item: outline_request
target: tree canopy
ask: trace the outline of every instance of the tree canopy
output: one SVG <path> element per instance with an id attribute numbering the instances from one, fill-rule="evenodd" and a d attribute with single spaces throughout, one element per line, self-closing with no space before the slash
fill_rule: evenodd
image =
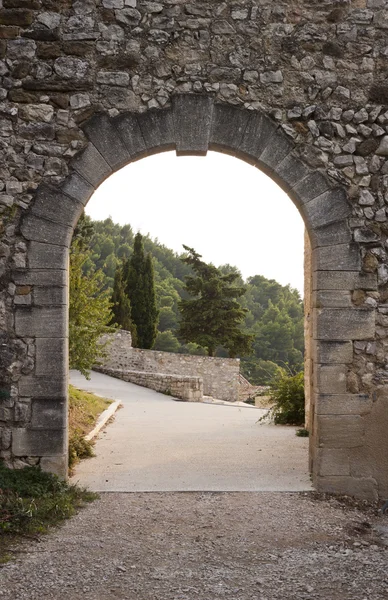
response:
<path id="1" fill-rule="evenodd" d="M 304 342 L 303 335 L 303 304 L 298 291 L 261 275 L 255 275 L 244 281 L 238 269 L 230 264 L 217 267 L 222 274 L 237 273 L 233 286 L 246 288 L 246 293 L 237 300 L 246 311 L 242 324 L 242 331 L 254 336 L 253 355 L 241 359 L 242 373 L 255 385 L 266 384 L 271 380 L 278 367 L 286 364 L 294 371 L 300 370 L 303 365 Z M 195 275 L 192 267 L 181 260 L 182 257 L 156 240 L 143 235 L 144 253 L 151 253 L 154 271 L 156 306 L 159 311 L 157 327 L 159 333 L 169 332 L 168 337 L 164 336 L 159 342 L 164 349 L 172 348 L 181 353 L 205 354 L 204 348 L 194 343 L 185 343 L 179 340 L 177 334 L 181 317 L 178 305 L 181 300 L 190 299 L 185 287 L 185 277 Z M 122 261 L 131 257 L 134 250 L 134 235 L 130 225 L 123 226 L 116 224 L 109 218 L 102 221 L 92 221 L 87 216 L 86 221 L 93 224 L 93 233 L 90 240 L 90 253 L 83 267 L 85 273 L 92 271 L 101 270 L 103 274 L 103 287 L 111 297 L 114 285 L 114 273 L 111 268 L 112 264 L 120 265 Z M 216 350 L 216 356 L 228 356 L 226 349 L 219 346 Z M 111 254 L 105 255 L 108 248 L 115 248 Z M 109 238 L 113 244 L 105 244 L 105 238 Z"/>
<path id="2" fill-rule="evenodd" d="M 186 277 L 186 291 L 192 298 L 180 300 L 179 309 L 181 313 L 181 320 L 179 325 L 178 336 L 186 342 L 192 342 L 206 348 L 209 356 L 213 356 L 218 346 L 226 348 L 231 356 L 250 354 L 253 336 L 242 331 L 241 327 L 243 323 L 247 310 L 241 306 L 238 300 L 246 291 L 246 287 L 233 285 L 238 277 L 238 273 L 232 272 L 224 274 L 212 264 L 208 264 L 201 260 L 201 256 L 194 249 L 184 246 L 188 255 L 181 259 L 186 264 L 190 265 L 196 275 Z"/>

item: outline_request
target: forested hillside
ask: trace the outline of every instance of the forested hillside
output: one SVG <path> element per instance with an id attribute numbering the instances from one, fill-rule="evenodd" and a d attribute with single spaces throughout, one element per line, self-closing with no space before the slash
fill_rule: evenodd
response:
<path id="1" fill-rule="evenodd" d="M 242 372 L 253 384 L 266 384 L 276 372 L 276 366 L 288 364 L 291 369 L 297 371 L 303 368 L 303 303 L 297 290 L 257 275 L 243 282 L 240 274 L 240 283 L 245 283 L 248 292 L 241 298 L 241 303 L 247 310 L 245 321 L 245 331 L 254 334 L 253 355 L 242 358 Z M 178 301 L 184 297 L 184 284 L 185 276 L 191 274 L 191 268 L 182 262 L 177 254 L 156 240 L 144 236 L 145 251 L 151 253 L 154 260 L 157 300 L 160 313 L 157 338 L 153 349 L 168 351 L 198 354 L 205 354 L 204 350 L 194 344 L 183 344 L 175 337 L 179 319 Z M 105 289 L 112 289 L 115 271 L 121 260 L 131 256 L 133 249 L 134 234 L 130 225 L 121 226 L 115 223 L 109 218 L 103 221 L 92 221 L 94 232 L 91 241 L 91 257 L 86 265 L 86 269 L 100 269 L 104 272 Z M 230 265 L 222 265 L 220 269 L 223 273 L 238 272 L 237 268 Z M 217 356 L 227 356 L 226 350 L 218 348 Z"/>

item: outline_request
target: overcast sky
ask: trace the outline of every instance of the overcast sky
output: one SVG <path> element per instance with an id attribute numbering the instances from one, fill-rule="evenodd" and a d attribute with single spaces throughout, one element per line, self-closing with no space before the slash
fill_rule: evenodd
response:
<path id="1" fill-rule="evenodd" d="M 290 198 L 269 178 L 259 170 L 236 158 L 210 151 L 206 157 L 176 157 L 175 153 L 167 152 L 146 158 L 125 167 L 104 182 L 89 201 L 86 211 L 94 220 L 103 220 L 110 215 L 115 223 L 130 224 L 135 232 L 147 234 L 179 253 L 183 251 L 182 244 L 192 247 L 203 256 L 204 261 L 213 262 L 216 266 L 227 263 L 238 266 L 244 278 L 258 274 L 274 279 L 284 285 L 289 283 L 303 294 L 303 221 Z"/>

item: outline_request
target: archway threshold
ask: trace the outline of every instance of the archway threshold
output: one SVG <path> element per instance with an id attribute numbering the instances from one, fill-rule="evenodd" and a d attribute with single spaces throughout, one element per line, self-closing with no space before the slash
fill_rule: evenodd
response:
<path id="1" fill-rule="evenodd" d="M 90 382 L 74 370 L 71 374 L 71 382 L 75 386 L 122 402 L 123 408 L 117 412 L 114 422 L 100 433 L 95 447 L 96 457 L 78 464 L 72 480 L 96 492 L 238 492 L 275 491 L 296 492 L 312 490 L 308 469 L 308 439 L 295 436 L 295 427 L 283 427 L 264 424 L 257 422 L 263 411 L 211 404 L 175 402 L 171 397 L 97 373 L 92 373 Z"/>

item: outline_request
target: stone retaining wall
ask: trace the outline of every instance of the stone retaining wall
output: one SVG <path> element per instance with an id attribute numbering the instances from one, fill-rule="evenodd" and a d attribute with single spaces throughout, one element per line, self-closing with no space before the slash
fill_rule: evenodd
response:
<path id="1" fill-rule="evenodd" d="M 168 375 L 160 373 L 147 373 L 140 371 L 134 371 L 97 367 L 95 370 L 113 377 L 145 387 L 189 402 L 201 402 L 203 399 L 203 383 L 201 378 L 175 375 Z"/>
<path id="2" fill-rule="evenodd" d="M 205 395 L 219 399 L 233 402 L 239 400 L 239 381 L 240 363 L 239 359 L 216 358 L 204 356 L 195 356 L 148 350 L 143 350 L 131 347 L 131 337 L 129 332 L 119 331 L 112 337 L 112 341 L 108 348 L 108 355 L 102 365 L 105 368 L 126 370 L 151 373 L 162 373 L 168 375 L 175 375 L 193 377 L 200 377 L 203 381 L 203 391 Z M 102 340 L 106 341 L 107 337 L 103 336 Z"/>

